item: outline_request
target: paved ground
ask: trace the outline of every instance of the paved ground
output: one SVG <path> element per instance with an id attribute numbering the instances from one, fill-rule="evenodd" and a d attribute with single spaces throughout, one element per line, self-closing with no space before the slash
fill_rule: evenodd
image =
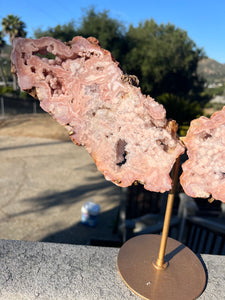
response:
<path id="1" fill-rule="evenodd" d="M 2 134 L 0 129 L 0 239 L 11 239 L 37 241 L 49 241 L 80 244 L 87 244 L 91 238 L 113 240 L 119 237 L 112 233 L 116 223 L 120 197 L 120 189 L 111 183 L 106 181 L 96 168 L 92 160 L 83 148 L 75 146 L 72 142 L 59 140 L 34 137 L 20 136 L 7 136 L 6 133 Z M 101 212 L 99 216 L 98 224 L 96 228 L 89 228 L 80 223 L 81 215 L 81 208 L 84 203 L 91 199 L 101 205 Z M 45 129 L 49 132 L 49 127 Z"/>
<path id="2" fill-rule="evenodd" d="M 20 136 L 29 137 L 48 138 L 63 141 L 70 141 L 67 130 L 53 119 L 51 116 L 44 112 L 37 114 L 27 114 L 9 115 L 2 119 L 0 115 L 0 136 L 9 136 L 22 137 Z"/>

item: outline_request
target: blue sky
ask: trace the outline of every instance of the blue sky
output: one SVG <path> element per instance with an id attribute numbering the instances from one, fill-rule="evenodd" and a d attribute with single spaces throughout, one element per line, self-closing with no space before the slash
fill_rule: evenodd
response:
<path id="1" fill-rule="evenodd" d="M 198 47 L 203 48 L 209 57 L 225 64 L 225 0 L 219 0 L 212 1 L 204 0 L 138 0 L 134 1 L 112 0 L 83 0 L 79 1 L 73 0 L 44 0 L 33 1 L 17 0 L 0 0 L 0 20 L 9 14 L 14 14 L 19 16 L 27 25 L 28 36 L 32 38 L 33 30 L 39 27 L 43 29 L 56 26 L 58 24 L 63 24 L 67 23 L 73 19 L 78 23 L 83 13 L 82 9 L 88 8 L 92 5 L 96 6 L 96 11 L 102 11 L 105 9 L 110 11 L 110 16 L 123 22 L 127 26 L 132 23 L 136 27 L 140 21 L 153 18 L 158 24 L 163 23 L 165 24 L 169 22 L 182 29 L 187 31 L 190 38 L 194 40 Z"/>

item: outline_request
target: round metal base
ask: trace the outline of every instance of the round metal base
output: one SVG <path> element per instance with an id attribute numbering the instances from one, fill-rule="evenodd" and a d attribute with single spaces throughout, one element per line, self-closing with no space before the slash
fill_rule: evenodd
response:
<path id="1" fill-rule="evenodd" d="M 135 293 L 143 299 L 182 300 L 196 299 L 201 294 L 205 287 L 206 283 L 206 274 L 203 266 L 201 262 L 195 254 L 190 249 L 174 239 L 168 238 L 165 257 L 165 262 L 168 263 L 167 267 L 163 269 L 158 269 L 153 265 L 157 258 L 160 245 L 161 237 L 160 235 L 141 235 L 128 240 L 121 248 L 118 255 L 117 262 L 118 269 L 121 276 L 126 285 Z"/>

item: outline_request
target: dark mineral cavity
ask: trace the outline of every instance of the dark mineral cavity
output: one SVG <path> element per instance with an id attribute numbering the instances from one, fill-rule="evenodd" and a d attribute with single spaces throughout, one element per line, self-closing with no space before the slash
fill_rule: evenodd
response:
<path id="1" fill-rule="evenodd" d="M 51 96 L 55 96 L 53 95 L 60 96 L 61 94 L 65 94 L 65 89 L 63 88 L 63 84 L 57 76 L 50 70 L 43 69 L 43 72 L 42 72 L 45 78 L 46 83 L 48 84 L 51 92 Z"/>
<path id="2" fill-rule="evenodd" d="M 125 140 L 119 139 L 116 145 L 116 165 L 120 167 L 126 163 L 127 159 L 126 160 L 127 153 L 125 149 L 125 148 L 127 144 Z"/>
<path id="3" fill-rule="evenodd" d="M 32 53 L 32 54 L 40 57 L 41 58 L 55 59 L 56 57 L 57 56 L 47 50 L 47 48 L 50 48 L 46 46 L 47 47 L 44 47 L 40 49 L 39 50 Z M 52 50 L 54 49 L 53 45 L 52 48 L 51 46 Z"/>
<path id="4" fill-rule="evenodd" d="M 160 139 L 156 141 L 157 144 L 166 152 L 167 152 L 169 148 L 167 144 L 166 143 L 165 139 Z"/>
<path id="5" fill-rule="evenodd" d="M 210 133 L 208 133 L 204 131 L 204 133 L 203 131 L 200 137 L 200 138 L 204 141 L 212 137 L 212 134 Z"/>

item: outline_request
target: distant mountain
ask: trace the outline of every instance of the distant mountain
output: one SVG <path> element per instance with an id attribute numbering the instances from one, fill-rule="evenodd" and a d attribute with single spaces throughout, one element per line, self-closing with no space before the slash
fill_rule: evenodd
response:
<path id="1" fill-rule="evenodd" d="M 212 59 L 208 58 L 204 58 L 199 62 L 198 69 L 198 74 L 205 78 L 209 84 L 213 84 L 213 83 L 217 84 L 221 83 L 225 83 L 225 64 L 222 64 Z"/>

